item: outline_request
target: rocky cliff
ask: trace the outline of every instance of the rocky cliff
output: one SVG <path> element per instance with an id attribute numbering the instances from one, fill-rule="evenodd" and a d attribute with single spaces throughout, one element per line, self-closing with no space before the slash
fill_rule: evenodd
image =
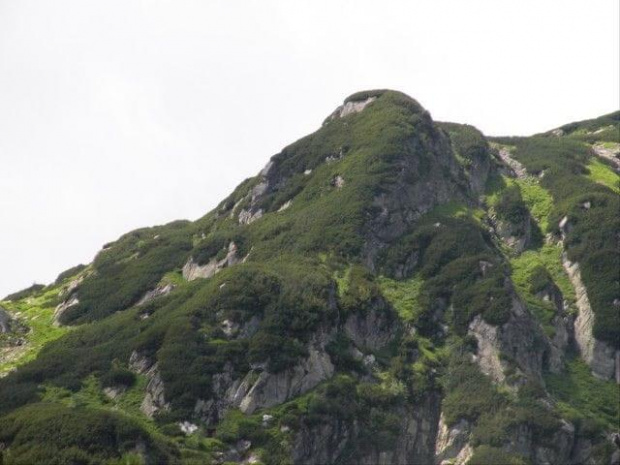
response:
<path id="1" fill-rule="evenodd" d="M 104 246 L 91 264 L 64 272 L 54 284 L 5 299 L 0 310 L 0 344 L 20 322 L 26 351 L 19 358 L 1 360 L 0 450 L 6 463 L 43 463 L 50 454 L 67 463 L 183 463 L 536 464 L 618 464 L 619 290 L 617 240 L 618 176 L 599 148 L 618 143 L 613 132 L 598 129 L 618 119 L 613 115 L 529 138 L 487 138 L 473 126 L 436 122 L 416 100 L 396 91 L 378 90 L 355 93 L 325 119 L 319 130 L 276 153 L 263 168 L 203 218 L 133 231 Z M 74 426 L 80 422 L 97 433 L 86 436 Z"/>

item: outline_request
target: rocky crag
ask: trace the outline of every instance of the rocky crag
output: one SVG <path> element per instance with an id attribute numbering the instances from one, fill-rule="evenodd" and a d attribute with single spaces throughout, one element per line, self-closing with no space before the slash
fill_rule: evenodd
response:
<path id="1" fill-rule="evenodd" d="M 432 464 L 620 464 L 619 412 L 620 354 L 620 297 L 618 241 L 620 197 L 613 149 L 618 143 L 618 112 L 527 138 L 487 138 L 473 126 L 436 122 L 418 102 L 400 92 L 381 90 L 355 93 L 325 119 L 319 130 L 276 153 L 258 175 L 247 180 L 203 218 L 133 231 L 104 246 L 91 264 L 66 271 L 51 286 L 38 286 L 7 297 L 0 306 L 0 399 L 0 452 L 5 463 L 57 463 Z M 4 353 L 15 344 L 17 330 L 24 350 L 9 360 Z"/>

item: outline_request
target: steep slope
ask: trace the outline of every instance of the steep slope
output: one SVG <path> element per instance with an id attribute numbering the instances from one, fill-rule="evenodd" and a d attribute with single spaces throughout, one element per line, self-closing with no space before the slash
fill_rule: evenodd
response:
<path id="1" fill-rule="evenodd" d="M 14 336 L 0 340 L 13 355 L 0 368 L 11 372 L 0 380 L 0 443 L 4 444 L 4 463 L 387 463 L 608 463 L 619 458 L 610 435 L 618 425 L 617 386 L 611 380 L 617 369 L 617 262 L 614 172 L 588 148 L 599 142 L 549 134 L 523 139 L 488 140 L 472 126 L 435 122 L 417 102 L 402 93 L 382 90 L 353 94 L 324 121 L 320 129 L 275 154 L 258 175 L 245 181 L 204 218 L 134 231 L 104 246 L 91 265 L 68 270 L 52 285 L 6 297 L 0 316 L 9 330 L 23 326 L 19 353 Z M 97 432 L 92 441 L 74 428 L 77 423 Z"/>

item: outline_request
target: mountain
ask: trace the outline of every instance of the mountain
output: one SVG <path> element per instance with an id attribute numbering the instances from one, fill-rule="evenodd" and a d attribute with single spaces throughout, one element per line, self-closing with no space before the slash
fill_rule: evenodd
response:
<path id="1" fill-rule="evenodd" d="M 620 314 L 619 193 L 620 112 L 530 137 L 486 137 L 473 126 L 436 122 L 414 99 L 395 91 L 377 90 L 355 93 L 326 118 L 319 130 L 276 153 L 258 175 L 246 181 L 203 218 L 135 230 L 104 246 L 92 263 L 64 271 L 53 284 L 33 287 L 6 297 L 0 304 L 0 448 L 4 464 L 202 464 L 207 463 L 282 464 L 620 464 Z"/>

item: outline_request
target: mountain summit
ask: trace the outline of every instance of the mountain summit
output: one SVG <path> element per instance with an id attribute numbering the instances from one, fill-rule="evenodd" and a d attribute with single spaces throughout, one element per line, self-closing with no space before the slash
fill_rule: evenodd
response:
<path id="1" fill-rule="evenodd" d="M 436 122 L 417 101 L 395 90 L 357 92 L 329 115 L 317 131 L 276 153 L 257 176 L 246 180 L 211 212 L 194 222 L 184 221 L 133 231 L 103 246 L 92 263 L 64 271 L 53 284 L 26 289 L 0 300 L 0 451 L 5 464 L 202 464 L 206 463 L 283 464 L 619 464 L 620 296 L 618 239 L 620 202 L 620 112 L 568 125 L 536 136 L 489 138 L 472 126 Z"/>

